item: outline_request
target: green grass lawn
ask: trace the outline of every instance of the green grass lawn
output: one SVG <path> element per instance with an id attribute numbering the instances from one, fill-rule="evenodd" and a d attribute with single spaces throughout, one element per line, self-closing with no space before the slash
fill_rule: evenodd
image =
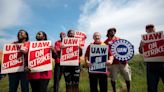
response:
<path id="1" fill-rule="evenodd" d="M 147 88 L 146 82 L 146 78 L 145 63 L 143 62 L 143 58 L 139 55 L 135 55 L 133 59 L 129 62 L 130 67 L 131 65 L 132 73 L 131 90 L 131 92 L 147 92 L 146 88 Z M 89 84 L 89 80 L 87 71 L 84 67 L 81 72 L 79 88 L 80 92 L 89 92 L 90 89 Z M 118 76 L 117 85 L 117 92 L 126 92 L 126 85 L 124 80 L 121 75 Z M 8 78 L 7 76 L 1 80 L 0 81 L 0 92 L 8 92 Z M 63 75 L 62 78 L 60 82 L 60 85 L 59 92 L 65 92 L 65 83 Z M 158 87 L 158 92 L 164 92 L 164 85 L 160 79 L 160 81 Z M 51 79 L 48 86 L 48 92 L 53 92 L 53 79 Z M 110 82 L 110 76 L 108 79 L 108 92 L 112 92 L 112 88 Z M 19 92 L 21 92 L 19 86 L 18 91 Z"/>

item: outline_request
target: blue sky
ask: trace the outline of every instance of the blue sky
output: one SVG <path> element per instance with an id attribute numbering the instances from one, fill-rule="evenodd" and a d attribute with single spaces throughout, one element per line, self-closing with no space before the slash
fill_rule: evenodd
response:
<path id="1" fill-rule="evenodd" d="M 163 19 L 164 13 L 163 14 L 164 6 L 164 0 L 0 0 L 0 46 L 1 50 L 5 43 L 10 43 L 16 40 L 16 36 L 19 29 L 23 29 L 27 30 L 30 36 L 31 41 L 35 40 L 35 36 L 38 31 L 44 31 L 48 34 L 48 39 L 54 42 L 59 39 L 59 33 L 62 31 L 67 32 L 68 29 L 73 29 L 85 32 L 87 35 L 86 47 L 92 41 L 92 37 L 93 33 L 97 31 L 102 33 L 102 40 L 106 40 L 106 30 L 111 27 L 116 27 L 117 31 L 116 35 L 122 38 L 129 40 L 135 47 L 135 52 L 138 53 L 137 49 L 141 38 L 141 34 L 145 34 L 145 25 L 151 23 L 155 25 L 157 31 L 164 30 L 164 17 Z"/>

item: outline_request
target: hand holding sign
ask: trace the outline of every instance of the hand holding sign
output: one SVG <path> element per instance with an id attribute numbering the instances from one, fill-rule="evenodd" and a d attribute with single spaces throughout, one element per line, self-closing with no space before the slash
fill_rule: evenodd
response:
<path id="1" fill-rule="evenodd" d="M 108 46 L 104 45 L 90 45 L 90 56 L 89 60 L 90 62 L 89 67 L 90 65 L 89 70 L 89 72 L 94 73 L 106 73 L 107 71 L 107 67 L 106 66 L 108 58 Z"/>
<path id="2" fill-rule="evenodd" d="M 28 55 L 29 56 L 28 59 L 28 67 L 30 68 L 31 72 L 39 72 L 43 71 L 52 70 L 51 53 L 50 55 L 51 47 L 51 41 L 34 41 L 30 43 L 30 49 Z"/>

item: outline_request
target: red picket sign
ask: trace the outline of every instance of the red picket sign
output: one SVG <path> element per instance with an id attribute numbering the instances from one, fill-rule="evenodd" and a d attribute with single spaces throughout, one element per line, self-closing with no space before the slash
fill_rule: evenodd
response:
<path id="1" fill-rule="evenodd" d="M 142 35 L 142 42 L 144 43 L 143 50 L 143 54 L 145 62 L 164 62 L 164 38 L 163 31 L 159 31 L 161 32 L 156 32 L 148 34 Z"/>

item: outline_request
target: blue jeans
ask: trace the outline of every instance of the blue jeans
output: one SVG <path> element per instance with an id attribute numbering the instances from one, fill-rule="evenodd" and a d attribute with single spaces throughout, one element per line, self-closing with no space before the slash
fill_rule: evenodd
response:
<path id="1" fill-rule="evenodd" d="M 147 88 L 148 92 L 159 92 L 157 91 L 158 87 L 158 83 L 160 78 L 161 78 L 164 84 L 164 63 L 159 63 L 157 62 L 153 63 L 155 62 L 149 63 L 148 61 L 147 66 L 147 85 L 148 87 Z"/>
<path id="2" fill-rule="evenodd" d="M 9 92 L 17 92 L 18 84 L 19 86 L 19 80 L 21 83 L 21 92 L 29 92 L 29 83 L 27 79 L 26 78 L 26 73 L 24 72 L 18 72 L 16 73 L 11 73 L 7 74 L 9 75 Z"/>

